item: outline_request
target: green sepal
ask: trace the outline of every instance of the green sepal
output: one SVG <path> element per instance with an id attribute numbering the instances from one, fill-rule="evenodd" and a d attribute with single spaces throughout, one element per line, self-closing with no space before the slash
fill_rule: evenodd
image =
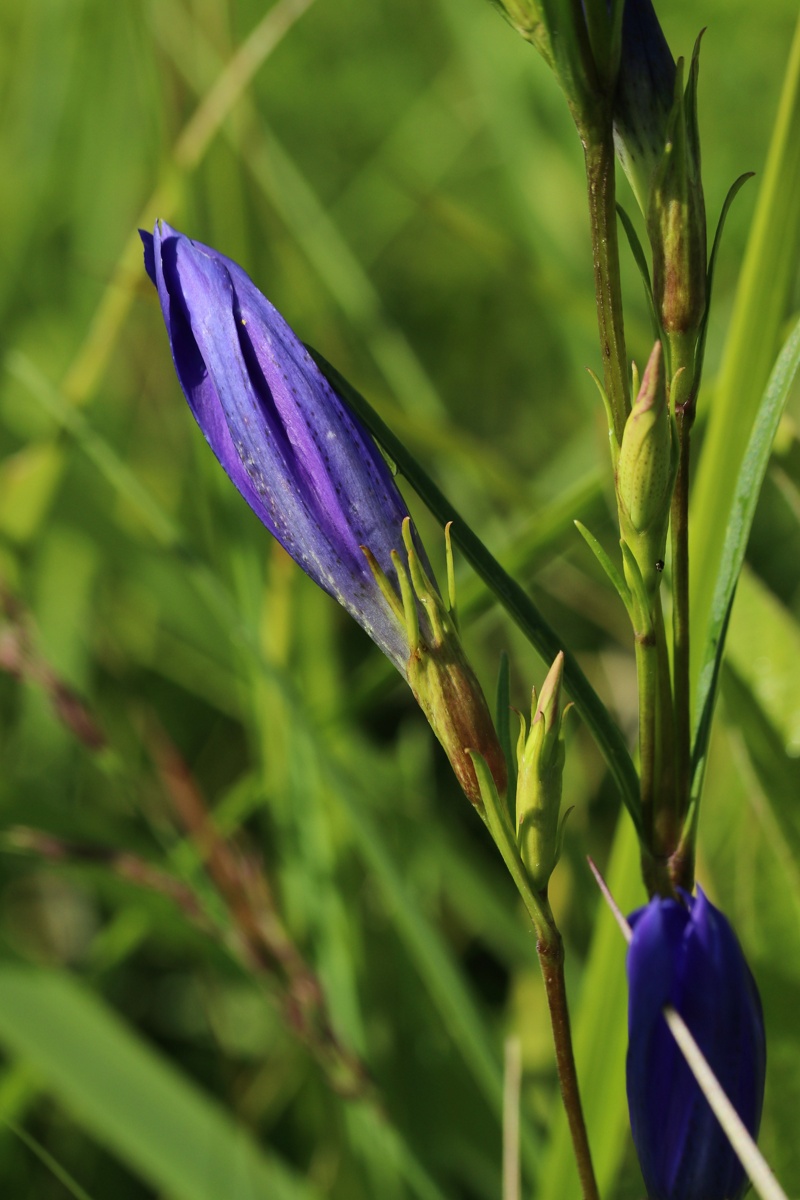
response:
<path id="1" fill-rule="evenodd" d="M 609 434 L 612 462 L 612 469 L 616 469 L 620 448 L 620 444 L 616 437 L 614 411 L 603 384 L 596 373 L 590 368 L 585 368 L 595 384 L 600 395 L 605 411 Z"/>
<path id="2" fill-rule="evenodd" d="M 496 711 L 495 726 L 499 741 L 505 756 L 508 774 L 508 796 L 511 800 L 516 795 L 517 777 L 517 760 L 511 740 L 510 717 L 511 712 L 509 658 L 504 650 L 500 657 L 496 694 Z"/>
<path id="3" fill-rule="evenodd" d="M 695 353 L 695 377 L 699 383 L 699 378 L 703 363 L 712 296 L 712 289 L 717 258 L 726 219 L 734 200 L 745 183 L 754 176 L 754 172 L 746 172 L 739 176 L 730 187 L 724 200 L 716 228 L 708 263 L 707 274 L 706 299 L 706 307 L 700 326 Z"/>
<path id="4" fill-rule="evenodd" d="M 575 806 L 571 804 L 560 817 L 557 834 L 556 866 L 561 857 L 563 849 L 564 836 L 566 823 L 569 817 L 574 810 Z"/>
<path id="5" fill-rule="evenodd" d="M 631 619 L 633 599 L 631 591 L 625 580 L 613 562 L 600 543 L 582 522 L 575 520 L 575 526 L 590 548 L 622 601 Z"/>
<path id="6" fill-rule="evenodd" d="M 644 288 L 649 311 L 654 339 L 660 339 L 663 334 L 654 296 L 651 275 L 646 255 L 634 225 L 626 211 L 618 202 L 617 206 L 617 213 L 626 235 L 630 249 L 639 272 Z"/>
<path id="7" fill-rule="evenodd" d="M 632 604 L 630 612 L 636 635 L 649 635 L 653 633 L 653 624 L 651 600 L 638 562 L 633 552 L 623 538 L 620 543 L 625 569 L 626 578 L 631 590 Z"/>
<path id="8" fill-rule="evenodd" d="M 518 849 L 514 832 L 506 806 L 501 800 L 486 762 L 478 752 L 468 749 L 478 782 L 483 803 L 486 824 L 524 903 L 539 938 L 547 940 L 551 930 L 544 901 L 534 892 L 529 880 Z"/>
<path id="9" fill-rule="evenodd" d="M 451 529 L 453 522 L 449 520 L 444 527 L 445 542 L 448 606 L 449 614 L 456 632 L 460 634 L 460 628 L 457 608 L 454 558 L 451 537 Z"/>

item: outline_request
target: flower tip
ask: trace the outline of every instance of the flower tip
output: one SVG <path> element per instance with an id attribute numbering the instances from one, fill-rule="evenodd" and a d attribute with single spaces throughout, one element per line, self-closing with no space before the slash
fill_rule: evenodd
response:
<path id="1" fill-rule="evenodd" d="M 561 687 L 563 678 L 564 662 L 564 652 L 560 651 L 555 658 L 539 693 L 538 702 L 534 716 L 534 722 L 543 718 L 549 728 L 558 719 Z"/>

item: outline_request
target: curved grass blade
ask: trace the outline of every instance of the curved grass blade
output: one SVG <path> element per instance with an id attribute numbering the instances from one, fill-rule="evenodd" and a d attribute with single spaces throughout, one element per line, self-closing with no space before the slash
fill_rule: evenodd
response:
<path id="1" fill-rule="evenodd" d="M 738 579 L 744 560 L 749 536 L 759 496 L 767 468 L 774 438 L 791 386 L 800 366 L 800 320 L 795 326 L 776 363 L 762 400 L 736 483 L 721 560 L 714 587 L 696 694 L 694 741 L 692 754 L 694 775 L 701 770 L 705 758 L 728 620 Z"/>
<path id="2" fill-rule="evenodd" d="M 727 524 L 739 471 L 765 387 L 781 341 L 783 323 L 789 314 L 800 242 L 800 22 L 798 18 L 768 156 L 761 184 L 721 366 L 693 488 L 691 507 L 692 559 L 704 568 L 693 572 L 691 582 L 691 614 L 695 635 L 691 654 L 692 688 L 696 688 L 706 651 L 704 635 L 711 622 L 711 612 Z"/>
<path id="3" fill-rule="evenodd" d="M 158 1191 L 183 1200 L 319 1200 L 319 1191 L 257 1146 L 248 1133 L 156 1053 L 104 1005 L 66 975 L 44 970 L 7 966 L 0 969 L 0 1039 L 7 1050 L 33 1065 L 48 1088 L 92 1136 L 109 1148 Z"/>

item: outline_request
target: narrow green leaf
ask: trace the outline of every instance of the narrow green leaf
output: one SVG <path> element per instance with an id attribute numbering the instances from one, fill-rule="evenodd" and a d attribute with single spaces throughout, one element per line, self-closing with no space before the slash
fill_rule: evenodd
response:
<path id="1" fill-rule="evenodd" d="M 693 490 L 691 513 L 692 559 L 702 567 L 693 571 L 691 581 L 691 611 L 694 634 L 692 644 L 692 675 L 694 686 L 705 667 L 707 640 L 725 536 L 739 472 L 780 341 L 795 282 L 800 235 L 800 22 L 798 18 L 770 148 L 761 184 L 748 245 Z"/>
<path id="2" fill-rule="evenodd" d="M 640 274 L 644 288 L 653 331 L 654 341 L 661 337 L 661 328 L 652 288 L 652 282 L 649 267 L 645 253 L 632 220 L 622 206 L 617 203 L 617 213 L 624 230 L 635 262 Z"/>
<path id="3" fill-rule="evenodd" d="M 696 363 L 702 366 L 704 356 L 707 330 L 713 292 L 713 286 L 716 264 L 726 219 L 733 202 L 744 184 L 754 175 L 751 171 L 739 176 L 730 187 L 724 201 L 716 229 L 708 264 L 707 275 L 707 295 L 706 308 L 702 322 L 695 355 Z"/>
<path id="4" fill-rule="evenodd" d="M 725 642 L 725 629 L 742 565 L 761 487 L 766 473 L 774 437 L 793 381 L 800 365 L 800 322 L 798 322 L 779 357 L 762 400 L 748 446 L 736 480 L 726 534 L 715 579 L 696 693 L 693 757 L 695 768 L 704 759 L 714 701 L 714 691 Z"/>
<path id="5" fill-rule="evenodd" d="M 20 967 L 0 967 L 0 1040 L 8 1051 L 35 1067 L 45 1085 L 87 1130 L 158 1190 L 186 1200 L 313 1200 L 319 1192 L 254 1143 L 249 1134 L 143 1042 L 105 1006 L 66 975 Z"/>
<path id="6" fill-rule="evenodd" d="M 597 539 L 580 521 L 575 521 L 574 524 L 594 554 L 623 603 L 628 613 L 632 615 L 632 598 L 630 590 L 622 575 Z"/>
<path id="7" fill-rule="evenodd" d="M 727 661 L 749 688 L 780 737 L 784 752 L 795 759 L 800 753 L 800 675 L 797 668 L 800 661 L 800 625 L 794 616 L 746 564 L 738 584 L 735 603 L 727 639 Z"/>
<path id="8" fill-rule="evenodd" d="M 618 728 L 572 654 L 564 648 L 559 637 L 516 581 L 508 575 L 418 462 L 353 386 L 313 348 L 308 348 L 319 367 L 379 443 L 391 456 L 404 476 L 442 526 L 452 521 L 451 536 L 473 568 L 493 592 L 511 617 L 547 663 L 551 663 L 562 649 L 565 655 L 565 685 L 579 713 L 593 735 L 619 788 L 623 800 L 637 829 L 641 830 L 638 778 L 630 755 Z"/>
<path id="9" fill-rule="evenodd" d="M 496 726 L 498 737 L 505 756 L 508 774 L 508 798 L 512 806 L 516 795 L 517 763 L 515 750 L 512 742 L 510 728 L 510 686 L 508 654 L 504 651 L 500 658 L 496 695 Z"/>

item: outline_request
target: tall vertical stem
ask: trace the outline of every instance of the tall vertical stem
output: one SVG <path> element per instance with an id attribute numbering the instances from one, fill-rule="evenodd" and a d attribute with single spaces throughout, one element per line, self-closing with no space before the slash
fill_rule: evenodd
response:
<path id="1" fill-rule="evenodd" d="M 597 312 L 605 389 L 613 418 L 613 429 L 618 445 L 621 441 L 626 419 L 630 410 L 630 396 L 619 268 L 619 254 L 615 189 L 615 155 L 611 124 L 609 120 L 603 122 L 599 130 L 583 135 L 594 267 Z"/>
<path id="2" fill-rule="evenodd" d="M 670 337 L 670 367 L 672 374 L 671 404 L 676 418 L 680 454 L 678 471 L 671 509 L 672 571 L 673 589 L 673 688 L 675 747 L 675 792 L 678 817 L 682 825 L 688 809 L 691 785 L 691 687 L 690 664 L 689 535 L 690 436 L 694 417 L 698 380 L 694 362 L 694 342 L 678 334 Z M 681 855 L 674 865 L 681 877 L 673 879 L 675 884 L 690 890 L 693 885 L 693 855 Z"/>
<path id="3" fill-rule="evenodd" d="M 551 936 L 537 938 L 537 951 L 544 981 L 552 1028 L 560 1087 L 575 1154 L 583 1200 L 599 1200 L 599 1196 L 580 1096 L 571 1035 L 564 971 L 564 952 L 562 938 L 553 924 Z"/>

